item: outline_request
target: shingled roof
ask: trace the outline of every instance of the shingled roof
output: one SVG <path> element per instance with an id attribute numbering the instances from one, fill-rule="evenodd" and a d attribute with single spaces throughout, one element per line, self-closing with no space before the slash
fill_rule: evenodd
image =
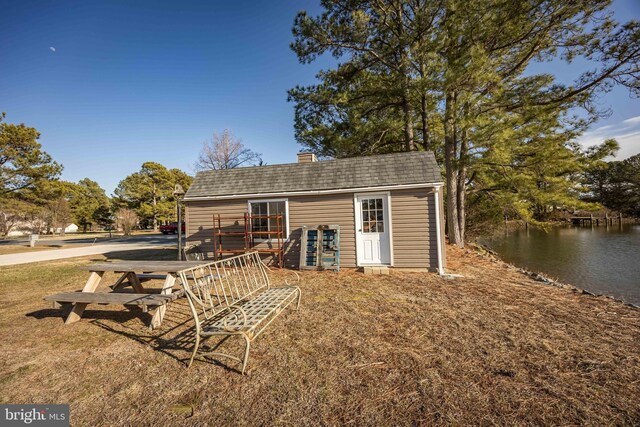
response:
<path id="1" fill-rule="evenodd" d="M 186 195 L 186 199 L 213 197 L 299 192 L 310 191 L 325 191 L 403 185 L 441 183 L 442 179 L 439 168 L 432 152 L 409 152 L 403 153 L 339 159 L 314 162 L 272 165 L 198 172 Z"/>

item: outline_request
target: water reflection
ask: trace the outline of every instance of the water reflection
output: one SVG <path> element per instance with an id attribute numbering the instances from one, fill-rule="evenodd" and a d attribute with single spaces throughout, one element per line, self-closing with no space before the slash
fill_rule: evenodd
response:
<path id="1" fill-rule="evenodd" d="M 594 292 L 608 294 L 632 303 L 640 305 L 640 226 L 626 224 L 621 226 L 616 224 L 612 226 L 586 226 L 555 227 L 547 233 L 536 229 L 516 231 L 502 238 L 491 239 L 483 242 L 500 254 L 505 260 L 533 271 L 537 271 L 571 284 Z"/>

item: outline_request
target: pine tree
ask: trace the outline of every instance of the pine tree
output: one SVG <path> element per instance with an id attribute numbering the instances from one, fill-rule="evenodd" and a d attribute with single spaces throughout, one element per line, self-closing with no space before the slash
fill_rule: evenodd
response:
<path id="1" fill-rule="evenodd" d="M 314 19 L 302 11 L 295 20 L 293 49 L 302 63 L 307 63 L 328 52 L 343 62 L 337 69 L 319 73 L 317 85 L 292 89 L 288 98 L 296 103 L 295 130 L 299 142 L 319 154 L 327 156 L 345 156 L 417 149 L 434 149 L 445 164 L 447 223 L 450 242 L 463 246 L 465 236 L 467 209 L 467 192 L 481 175 L 486 156 L 507 156 L 504 167 L 519 171 L 526 168 L 529 175 L 543 174 L 540 186 L 552 189 L 558 197 L 547 202 L 560 203 L 559 193 L 573 197 L 574 191 L 562 181 L 571 176 L 575 168 L 558 167 L 556 172 L 535 170 L 536 161 L 513 163 L 520 156 L 538 156 L 541 163 L 556 146 L 569 144 L 566 136 L 575 136 L 576 129 L 569 126 L 560 138 L 555 135 L 566 116 L 576 107 L 586 107 L 589 122 L 598 116 L 593 101 L 614 84 L 624 84 L 637 94 L 640 90 L 640 25 L 636 22 L 616 24 L 606 12 L 611 1 L 566 2 L 558 0 L 535 2 L 505 2 L 490 0 L 428 2 L 419 0 L 356 1 L 324 0 L 324 13 Z M 599 66 L 579 75 L 571 86 L 560 85 L 548 74 L 530 75 L 525 73 L 530 63 L 563 60 L 570 62 L 580 56 Z M 529 201 L 517 210 L 527 217 L 544 216 L 542 191 L 531 188 Z M 537 140 L 529 152 L 518 154 L 532 138 Z M 570 163 L 581 157 L 573 149 L 565 161 Z"/>
<path id="2" fill-rule="evenodd" d="M 86 232 L 88 225 L 96 221 L 101 217 L 101 212 L 110 210 L 110 202 L 104 190 L 100 187 L 98 183 L 87 178 L 79 181 L 75 187 L 69 201 L 71 210 L 77 224 L 83 228 L 83 232 Z"/>
<path id="3" fill-rule="evenodd" d="M 154 231 L 158 230 L 159 221 L 175 220 L 175 200 L 173 196 L 173 192 L 176 184 L 180 184 L 185 190 L 190 186 L 192 178 L 178 169 L 168 169 L 162 165 L 154 162 L 145 162 L 139 171 L 130 175 L 121 181 L 115 191 L 117 199 L 113 201 L 116 208 L 124 207 L 133 208 L 139 218 L 152 224 Z"/>

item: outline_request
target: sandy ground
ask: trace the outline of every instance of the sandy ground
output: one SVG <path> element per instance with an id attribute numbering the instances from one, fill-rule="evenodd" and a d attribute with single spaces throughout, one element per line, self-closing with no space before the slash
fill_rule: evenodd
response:
<path id="1" fill-rule="evenodd" d="M 81 288 L 87 273 L 77 268 L 103 256 L 0 268 L 0 403 L 70 403 L 72 425 L 487 425 L 639 425 L 640 417 L 640 310 L 606 298 L 590 296 L 534 282 L 509 265 L 472 252 L 449 248 L 449 269 L 466 277 L 449 282 L 432 273 L 394 273 L 390 276 L 368 276 L 355 272 L 304 272 L 300 283 L 303 293 L 301 310 L 284 312 L 253 345 L 247 376 L 238 375 L 235 365 L 198 361 L 188 371 L 185 366 L 191 350 L 190 315 L 184 300 L 169 306 L 163 327 L 151 333 L 145 328 L 150 315 L 116 306 L 90 306 L 81 322 L 65 326 L 60 311 L 50 309 L 42 299 L 45 294 Z M 145 257 L 171 259 L 174 251 L 147 251 Z M 239 343 L 227 342 L 227 351 L 240 351 Z M 282 279 L 288 272 L 278 272 L 275 279 Z"/>

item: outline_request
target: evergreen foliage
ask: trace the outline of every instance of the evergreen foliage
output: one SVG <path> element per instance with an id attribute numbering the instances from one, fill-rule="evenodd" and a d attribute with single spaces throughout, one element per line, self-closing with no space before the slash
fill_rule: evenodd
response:
<path id="1" fill-rule="evenodd" d="M 158 222 L 176 220 L 176 203 L 173 193 L 176 184 L 180 184 L 186 191 L 193 180 L 189 175 L 178 169 L 168 169 L 159 163 L 151 162 L 145 162 L 139 171 L 132 174 L 121 181 L 115 191 L 116 200 L 114 202 L 116 208 L 127 207 L 134 210 L 143 225 L 152 224 L 154 231 L 158 231 Z"/>
<path id="2" fill-rule="evenodd" d="M 434 150 L 445 166 L 447 225 L 450 243 L 464 245 L 468 199 L 472 210 L 486 206 L 487 199 L 495 202 L 491 217 L 509 212 L 517 218 L 532 222 L 544 222 L 550 210 L 579 205 L 581 173 L 589 167 L 589 153 L 576 146 L 575 138 L 602 113 L 594 105 L 597 96 L 617 84 L 627 86 L 635 96 L 640 94 L 640 23 L 632 21 L 622 24 L 615 22 L 608 11 L 610 0 L 563 1 L 553 0 L 507 2 L 494 0 L 446 0 L 438 3 L 421 0 L 323 0 L 324 11 L 314 18 L 301 11 L 294 21 L 292 48 L 302 63 L 309 63 L 328 52 L 341 62 L 335 69 L 320 72 L 318 85 L 291 88 L 288 99 L 295 103 L 295 131 L 299 144 L 321 156 L 338 157 L 427 149 Z M 531 64 L 553 61 L 573 62 L 580 59 L 594 65 L 579 74 L 571 85 L 560 85 L 550 73 L 531 74 Z M 606 144 L 592 152 L 611 153 L 613 146 Z M 576 108 L 587 112 L 577 119 Z"/>
<path id="3" fill-rule="evenodd" d="M 588 171 L 586 175 L 587 192 L 584 197 L 587 201 L 599 203 L 609 209 L 617 211 L 629 216 L 640 218 L 640 154 L 638 154 L 622 161 L 615 161 L 599 164 Z"/>

